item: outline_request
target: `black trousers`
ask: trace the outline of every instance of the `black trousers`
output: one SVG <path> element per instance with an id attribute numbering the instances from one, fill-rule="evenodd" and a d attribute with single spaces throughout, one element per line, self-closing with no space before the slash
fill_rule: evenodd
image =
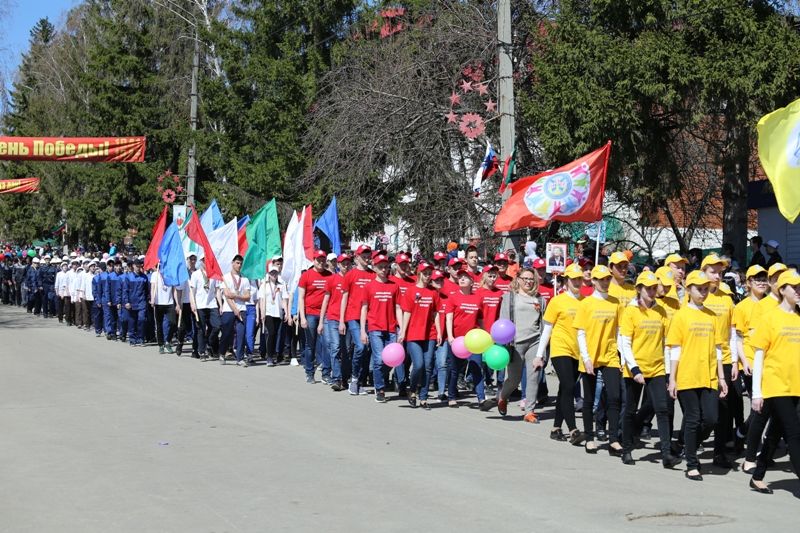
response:
<path id="1" fill-rule="evenodd" d="M 177 331 L 178 343 L 176 352 L 179 356 L 182 353 L 187 331 L 191 331 L 192 335 L 192 353 L 194 354 L 198 352 L 197 331 L 197 322 L 192 312 L 190 303 L 183 303 L 182 305 L 180 318 Z"/>
<path id="2" fill-rule="evenodd" d="M 174 334 L 176 323 L 176 314 L 175 307 L 172 303 L 167 305 L 155 305 L 155 325 L 157 342 L 159 346 L 165 346 L 165 341 L 171 343 Z M 164 327 L 163 325 L 165 316 L 167 317 L 168 325 L 168 330 L 165 335 Z"/>
<path id="3" fill-rule="evenodd" d="M 645 385 L 637 384 L 633 378 L 625 378 L 626 404 L 623 420 L 623 447 L 628 453 L 633 450 L 634 437 L 640 433 L 642 425 L 637 422 L 637 407 L 644 392 L 646 392 L 649 404 L 654 410 L 657 421 L 660 441 L 660 447 L 663 457 L 670 453 L 672 427 L 670 422 L 666 381 L 666 376 L 662 375 L 650 378 L 645 378 Z"/>
<path id="4" fill-rule="evenodd" d="M 761 415 L 772 420 L 771 424 L 774 428 L 775 432 L 774 438 L 767 438 L 761 453 L 758 457 L 756 469 L 753 475 L 754 480 L 763 480 L 769 463 L 773 457 L 781 434 L 787 442 L 790 460 L 796 475 L 800 478 L 800 417 L 798 413 L 798 405 L 800 401 L 800 397 L 792 396 L 776 397 L 765 399 Z"/>
<path id="5" fill-rule="evenodd" d="M 601 371 L 606 392 L 609 443 L 619 442 L 619 422 L 621 398 L 621 373 L 619 368 L 607 367 L 594 368 L 595 372 Z M 582 379 L 584 399 L 583 406 L 583 415 L 584 431 L 587 441 L 594 441 L 593 406 L 597 381 L 596 375 L 582 373 Z"/>
<path id="6" fill-rule="evenodd" d="M 677 391 L 684 417 L 684 428 L 685 456 L 687 463 L 687 470 L 699 469 L 699 462 L 697 456 L 697 448 L 704 435 L 708 435 L 717 423 L 718 419 L 719 395 L 718 391 L 710 388 L 696 388 Z"/>
<path id="7" fill-rule="evenodd" d="M 729 441 L 733 441 L 733 424 L 737 398 L 741 400 L 731 378 L 732 364 L 723 364 L 724 376 L 727 384 L 728 392 L 725 398 L 719 399 L 718 421 L 714 429 L 714 456 L 723 455 L 725 451 L 725 444 Z"/>
<path id="8" fill-rule="evenodd" d="M 576 429 L 576 422 L 574 400 L 574 393 L 575 385 L 579 375 L 578 368 L 578 361 L 572 357 L 566 356 L 557 356 L 550 359 L 556 372 L 559 382 L 558 393 L 555 411 L 554 427 L 560 429 L 565 420 L 570 432 Z"/>
<path id="9" fill-rule="evenodd" d="M 277 339 L 277 332 L 282 320 L 278 317 L 267 316 L 263 318 L 259 347 L 261 357 L 275 358 L 278 352 Z"/>
<path id="10" fill-rule="evenodd" d="M 196 335 L 199 354 L 208 354 L 214 356 L 219 355 L 219 337 L 221 326 L 221 319 L 219 311 L 216 307 L 212 309 L 197 309 L 199 321 Z"/>

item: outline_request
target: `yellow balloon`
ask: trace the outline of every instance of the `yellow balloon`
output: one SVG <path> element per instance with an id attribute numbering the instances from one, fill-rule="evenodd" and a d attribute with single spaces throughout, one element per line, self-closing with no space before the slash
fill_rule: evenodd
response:
<path id="1" fill-rule="evenodd" d="M 490 334 L 486 331 L 480 328 L 476 328 L 469 331 L 464 338 L 464 345 L 472 354 L 482 354 L 495 344 Z"/>

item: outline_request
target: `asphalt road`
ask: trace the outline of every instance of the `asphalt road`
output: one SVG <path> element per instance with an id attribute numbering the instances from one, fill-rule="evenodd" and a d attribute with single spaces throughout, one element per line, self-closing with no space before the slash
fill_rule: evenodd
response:
<path id="1" fill-rule="evenodd" d="M 645 528 L 667 531 L 702 526 L 704 531 L 797 531 L 800 514 L 800 484 L 784 456 L 767 478 L 776 494 L 764 496 L 748 490 L 748 476 L 738 471 L 725 473 L 707 468 L 704 482 L 688 482 L 680 469 L 668 472 L 659 465 L 652 443 L 634 456 L 653 458 L 628 467 L 602 450 L 597 456 L 549 439 L 551 408 L 540 425 L 524 424 L 514 405 L 511 420 L 469 408 L 413 410 L 403 400 L 377 405 L 372 396 L 352 397 L 320 385 L 305 385 L 302 367 L 239 367 L 158 354 L 156 348 L 131 348 L 0 305 L 0 531 L 118 532 L 361 531 L 640 531 Z"/>

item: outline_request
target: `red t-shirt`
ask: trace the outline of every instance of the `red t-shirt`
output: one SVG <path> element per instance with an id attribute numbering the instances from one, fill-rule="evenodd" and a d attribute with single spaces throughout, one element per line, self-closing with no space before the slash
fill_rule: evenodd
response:
<path id="1" fill-rule="evenodd" d="M 538 290 L 540 295 L 543 299 L 546 306 L 554 296 L 554 289 L 552 286 L 541 284 Z"/>
<path id="2" fill-rule="evenodd" d="M 513 280 L 511 277 L 500 274 L 495 282 L 495 286 L 499 289 L 504 293 L 508 292 L 510 285 Z"/>
<path id="3" fill-rule="evenodd" d="M 588 296 L 592 295 L 594 289 L 593 286 L 589 285 L 582 285 L 580 288 L 580 295 L 586 297 L 584 296 Z"/>
<path id="4" fill-rule="evenodd" d="M 344 277 L 342 285 L 342 293 L 348 293 L 348 299 L 345 311 L 345 321 L 360 320 L 361 305 L 364 286 L 375 279 L 375 275 L 372 271 L 356 269 L 352 269 Z"/>
<path id="5" fill-rule="evenodd" d="M 413 277 L 409 277 L 407 278 L 393 275 L 388 277 L 397 284 L 401 293 L 401 297 L 405 295 L 407 289 L 414 287 L 416 284 L 416 279 Z"/>
<path id="6" fill-rule="evenodd" d="M 447 314 L 453 313 L 453 333 L 455 337 L 466 335 L 466 333 L 478 326 L 478 320 L 481 315 L 482 300 L 480 295 L 476 294 L 471 294 L 465 295 L 460 291 L 449 295 L 446 308 Z"/>
<path id="7" fill-rule="evenodd" d="M 340 319 L 340 311 L 342 296 L 342 287 L 345 277 L 338 273 L 329 277 L 326 284 L 325 293 L 330 295 L 325 319 L 338 322 Z"/>
<path id="8" fill-rule="evenodd" d="M 482 298 L 482 306 L 481 310 L 483 322 L 483 328 L 488 331 L 489 331 L 494 322 L 499 318 L 500 306 L 504 292 L 495 286 L 495 289 L 481 288 L 475 293 Z"/>
<path id="9" fill-rule="evenodd" d="M 435 340 L 436 336 L 435 321 L 437 317 L 439 302 L 439 297 L 437 291 L 427 288 L 420 288 L 416 286 L 409 286 L 406 291 L 405 295 L 401 298 L 401 307 L 403 311 L 410 313 L 409 322 L 406 333 L 406 340 L 417 341 Z"/>
<path id="10" fill-rule="evenodd" d="M 305 289 L 305 315 L 319 315 L 321 311 L 322 302 L 324 298 L 327 281 L 332 275 L 329 271 L 325 270 L 321 273 L 312 268 L 304 272 L 301 276 L 299 283 L 299 287 Z"/>
<path id="11" fill-rule="evenodd" d="M 447 304 L 449 299 L 449 295 L 443 292 L 438 293 L 439 298 L 439 302 L 437 316 L 440 326 L 443 337 L 446 338 L 447 334 L 446 327 L 446 312 Z M 435 329 L 433 334 L 435 338 Z"/>
<path id="12" fill-rule="evenodd" d="M 443 281 L 442 292 L 447 295 L 460 291 L 459 285 L 448 278 Z"/>
<path id="13" fill-rule="evenodd" d="M 363 290 L 363 296 L 362 305 L 367 305 L 368 309 L 367 318 L 367 331 L 384 331 L 395 332 L 398 327 L 396 313 L 396 307 L 399 303 L 400 292 L 398 284 L 391 279 L 384 283 L 376 279 L 367 284 Z"/>

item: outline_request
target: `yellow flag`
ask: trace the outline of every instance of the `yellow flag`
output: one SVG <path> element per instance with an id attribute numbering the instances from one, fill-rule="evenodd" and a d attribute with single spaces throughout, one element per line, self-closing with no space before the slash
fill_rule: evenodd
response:
<path id="1" fill-rule="evenodd" d="M 774 189 L 779 211 L 790 222 L 794 222 L 800 212 L 800 98 L 787 106 L 771 112 L 760 119 L 757 126 L 758 136 L 758 155 L 763 168 Z"/>

